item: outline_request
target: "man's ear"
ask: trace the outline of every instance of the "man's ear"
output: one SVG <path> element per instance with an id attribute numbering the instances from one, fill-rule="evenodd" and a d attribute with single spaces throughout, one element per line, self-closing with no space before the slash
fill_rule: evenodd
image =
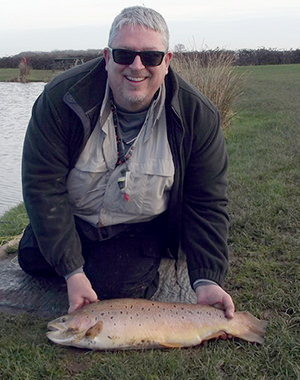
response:
<path id="1" fill-rule="evenodd" d="M 103 53 L 104 51 L 104 58 L 106 63 L 106 67 L 111 57 L 111 54 L 109 48 L 105 47 Z"/>
<path id="2" fill-rule="evenodd" d="M 168 74 L 168 70 L 170 63 L 170 62 L 172 58 L 173 54 L 172 52 L 168 52 L 165 56 L 164 58 L 166 67 L 166 75 Z"/>

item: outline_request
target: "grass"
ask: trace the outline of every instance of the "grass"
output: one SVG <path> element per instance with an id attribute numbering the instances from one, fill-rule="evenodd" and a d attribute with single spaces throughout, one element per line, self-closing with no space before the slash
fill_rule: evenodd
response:
<path id="1" fill-rule="evenodd" d="M 52 78 L 58 74 L 58 71 L 46 70 L 39 70 L 33 69 L 30 74 L 29 77 L 29 81 L 32 82 L 49 82 Z M 0 68 L 0 82 L 2 82 L 17 81 L 19 76 L 19 69 L 17 68 Z"/>
<path id="2" fill-rule="evenodd" d="M 0 378 L 4 380 L 45 379 L 72 379 L 76 380 L 87 379 L 177 380 L 266 379 L 300 379 L 300 288 L 300 264 L 299 257 L 300 235 L 300 192 L 299 85 L 300 65 L 267 66 L 235 69 L 244 74 L 243 93 L 236 106 L 239 112 L 227 134 L 227 141 L 230 160 L 229 189 L 231 224 L 230 234 L 231 264 L 226 286 L 233 296 L 238 310 L 247 309 L 258 317 L 269 320 L 266 341 L 262 347 L 238 341 L 211 341 L 199 347 L 189 349 L 153 350 L 142 352 L 93 352 L 70 348 L 64 348 L 49 343 L 45 335 L 47 321 L 26 315 L 19 316 L 0 314 Z M 2 217 L 0 225 L 0 236 L 19 235 L 27 221 L 23 205 Z"/>
<path id="3" fill-rule="evenodd" d="M 26 211 L 23 203 L 22 203 L 15 207 L 5 214 L 0 220 L 0 247 L 6 243 L 17 237 L 23 230 L 28 223 L 28 219 Z"/>

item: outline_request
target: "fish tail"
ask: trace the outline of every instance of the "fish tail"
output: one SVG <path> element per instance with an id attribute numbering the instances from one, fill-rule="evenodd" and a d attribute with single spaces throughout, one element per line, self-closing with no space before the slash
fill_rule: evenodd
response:
<path id="1" fill-rule="evenodd" d="M 254 342 L 262 344 L 264 342 L 264 338 L 268 322 L 264 320 L 260 320 L 255 317 L 247 311 L 242 311 L 244 312 L 239 312 L 235 313 L 235 315 L 233 319 L 232 332 L 226 332 L 232 335 L 239 338 L 250 342 Z"/>

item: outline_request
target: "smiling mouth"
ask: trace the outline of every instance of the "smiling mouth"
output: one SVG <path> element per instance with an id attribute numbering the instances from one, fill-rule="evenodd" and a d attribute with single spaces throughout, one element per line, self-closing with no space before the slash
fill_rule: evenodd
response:
<path id="1" fill-rule="evenodd" d="M 133 82 L 137 82 L 136 83 L 144 81 L 146 78 L 144 77 L 138 77 L 126 76 L 126 79 Z"/>

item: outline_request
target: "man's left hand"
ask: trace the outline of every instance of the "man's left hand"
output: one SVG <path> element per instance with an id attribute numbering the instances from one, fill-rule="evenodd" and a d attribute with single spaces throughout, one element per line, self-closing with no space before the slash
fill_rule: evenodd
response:
<path id="1" fill-rule="evenodd" d="M 218 285 L 210 284 L 206 285 L 201 285 L 196 288 L 197 302 L 199 304 L 203 304 L 210 305 L 215 307 L 222 308 L 225 312 L 225 316 L 230 319 L 234 316 L 235 307 L 232 299 L 230 295 L 226 292 Z"/>

